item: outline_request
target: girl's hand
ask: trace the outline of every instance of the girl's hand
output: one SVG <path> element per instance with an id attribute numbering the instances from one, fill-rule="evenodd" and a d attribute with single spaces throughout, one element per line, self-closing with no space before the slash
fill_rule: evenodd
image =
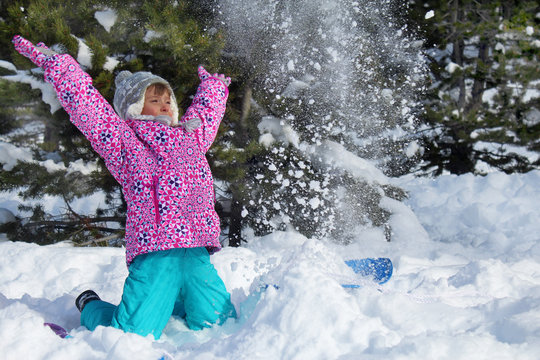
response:
<path id="1" fill-rule="evenodd" d="M 230 85 L 231 81 L 230 77 L 226 77 L 225 75 L 221 74 L 215 73 L 211 75 L 205 70 L 203 66 L 199 66 L 198 71 L 199 79 L 204 80 L 210 77 L 213 77 L 218 79 L 222 81 L 227 87 Z"/>
<path id="2" fill-rule="evenodd" d="M 51 56 L 57 54 L 51 50 L 44 44 L 40 42 L 36 46 L 29 41 L 22 37 L 17 34 L 12 40 L 15 48 L 20 54 L 28 58 L 35 64 L 40 67 L 42 67 L 45 61 Z"/>

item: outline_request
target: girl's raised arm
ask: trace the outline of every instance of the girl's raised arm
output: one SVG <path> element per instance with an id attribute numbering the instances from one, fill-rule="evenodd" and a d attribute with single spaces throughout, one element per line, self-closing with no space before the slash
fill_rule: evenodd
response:
<path id="1" fill-rule="evenodd" d="M 46 47 L 43 43 L 38 43 L 36 47 L 29 41 L 20 36 L 14 36 L 13 41 L 16 50 L 29 59 L 44 70 L 44 76 L 46 81 L 53 85 L 60 102 L 70 117 L 71 122 L 81 131 L 90 142 L 92 146 L 105 161 L 107 168 L 118 181 L 122 183 L 121 167 L 123 159 L 123 151 L 125 140 L 136 138 L 131 134 L 131 129 L 118 116 L 110 105 L 97 90 L 93 85 L 91 78 L 69 54 L 57 54 Z"/>
<path id="2" fill-rule="evenodd" d="M 215 139 L 220 124 L 225 112 L 227 98 L 229 92 L 227 87 L 231 79 L 218 74 L 210 75 L 201 65 L 198 69 L 199 77 L 201 81 L 191 106 L 186 111 L 180 123 L 185 123 L 196 118 L 200 118 L 201 122 L 201 126 L 194 130 L 194 133 L 197 137 L 202 151 L 206 153 Z"/>

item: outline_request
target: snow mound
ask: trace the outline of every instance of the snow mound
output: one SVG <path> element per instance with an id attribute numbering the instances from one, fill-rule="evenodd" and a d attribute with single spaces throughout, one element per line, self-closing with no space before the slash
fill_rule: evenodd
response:
<path id="1" fill-rule="evenodd" d="M 118 329 L 99 327 L 93 333 L 79 326 L 79 315 L 74 305 L 75 296 L 87 288 L 95 289 L 105 300 L 117 303 L 120 299 L 126 271 L 123 248 L 75 248 L 68 244 L 44 246 L 19 242 L 0 242 L 0 351 L 5 358 L 43 359 L 48 358 L 128 359 L 189 358 L 221 359 L 244 358 L 275 359 L 323 359 L 346 358 L 396 359 L 409 358 L 503 358 L 536 359 L 540 349 L 540 252 L 538 214 L 540 171 L 520 175 L 490 174 L 486 177 L 464 176 L 444 176 L 434 179 L 406 177 L 392 181 L 409 191 L 410 197 L 406 205 L 391 202 L 385 206 L 393 207 L 392 227 L 396 233 L 391 243 L 385 242 L 383 236 L 368 229 L 359 235 L 356 243 L 344 246 L 305 237 L 293 232 L 277 232 L 261 238 L 250 238 L 247 247 L 226 248 L 211 258 L 230 292 L 240 317 L 218 326 L 198 332 L 189 331 L 181 319 L 171 319 L 159 341 L 125 333 Z M 343 260 L 367 257 L 390 256 L 395 266 L 393 278 L 382 287 L 366 281 L 360 289 L 343 289 L 340 283 L 354 276 Z M 55 322 L 65 327 L 73 338 L 60 339 L 43 322 Z"/>

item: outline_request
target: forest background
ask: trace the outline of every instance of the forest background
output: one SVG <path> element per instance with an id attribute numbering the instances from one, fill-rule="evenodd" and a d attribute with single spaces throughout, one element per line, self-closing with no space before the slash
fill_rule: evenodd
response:
<path id="1" fill-rule="evenodd" d="M 380 202 L 385 196 L 400 201 L 407 196 L 400 188 L 375 180 L 378 171 L 391 178 L 411 173 L 421 176 L 474 173 L 480 175 L 495 171 L 526 172 L 540 167 L 540 71 L 538 65 L 540 42 L 540 7 L 536 1 L 294 1 L 104 1 L 88 0 L 76 1 L 30 0 L 26 1 L 0 1 L 0 189 L 4 195 L 16 193 L 20 202 L 17 213 L 3 208 L 1 232 L 9 239 L 47 244 L 67 240 L 79 245 L 121 245 L 126 211 L 120 188 L 87 142 L 53 98 L 35 66 L 14 51 L 10 40 L 17 33 L 36 43 L 40 41 L 76 58 L 91 76 L 103 96 L 112 103 L 115 74 L 122 70 L 150 70 L 171 82 L 181 109 L 187 108 L 198 84 L 196 69 L 198 64 L 232 77 L 227 113 L 208 157 L 215 178 L 217 207 L 222 223 L 222 243 L 238 247 L 252 233 L 259 235 L 290 227 L 309 237 L 326 237 L 345 244 L 355 237 L 355 225 L 381 228 L 390 242 L 393 234 L 387 223 L 392 210 Z M 104 196 L 99 208 L 82 212 L 72 204 L 95 194 Z M 63 200 L 62 213 L 48 213 L 45 201 L 52 196 Z M 347 164 L 347 153 L 366 160 L 364 164 Z M 338 9 L 341 18 L 331 18 L 329 11 Z M 352 23 L 354 31 L 343 30 Z"/>

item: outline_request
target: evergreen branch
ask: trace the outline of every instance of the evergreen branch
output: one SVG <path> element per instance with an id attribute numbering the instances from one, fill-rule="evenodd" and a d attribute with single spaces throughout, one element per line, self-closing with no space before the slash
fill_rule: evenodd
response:
<path id="1" fill-rule="evenodd" d="M 82 221 L 83 221 L 83 219 L 78 213 L 74 211 L 70 205 L 70 204 L 66 197 L 65 192 L 62 192 L 61 194 L 64 201 L 67 207 L 67 210 L 74 216 L 78 219 Z"/>
<path id="2" fill-rule="evenodd" d="M 78 244 L 80 246 L 85 246 L 89 245 L 93 243 L 106 242 L 120 238 L 120 235 L 116 234 L 111 235 L 100 238 L 94 238 L 85 242 Z"/>
<path id="3" fill-rule="evenodd" d="M 34 227 L 43 226 L 55 226 L 68 228 L 69 227 L 73 227 L 81 224 L 85 224 L 103 222 L 121 222 L 125 219 L 122 217 L 100 217 L 96 218 L 83 218 L 82 221 L 78 221 L 72 220 L 73 221 L 52 220 L 46 220 L 31 222 L 27 223 L 27 226 L 36 226 Z M 104 227 L 91 227 L 97 229 L 104 229 L 117 231 L 119 229 L 112 229 Z"/>

